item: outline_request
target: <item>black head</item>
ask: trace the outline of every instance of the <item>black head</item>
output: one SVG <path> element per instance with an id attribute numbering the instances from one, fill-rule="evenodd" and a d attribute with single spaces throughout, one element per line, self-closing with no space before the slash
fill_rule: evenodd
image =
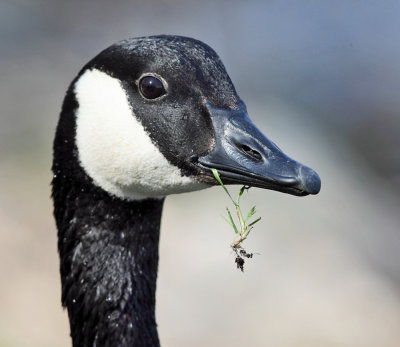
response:
<path id="1" fill-rule="evenodd" d="M 125 198 L 138 198 L 159 196 L 202 188 L 216 183 L 210 169 L 217 168 L 226 184 L 243 184 L 277 190 L 297 195 L 317 194 L 320 188 L 320 180 L 315 172 L 287 157 L 253 125 L 247 115 L 246 107 L 239 97 L 219 57 L 210 47 L 197 40 L 175 36 L 153 36 L 122 41 L 106 49 L 85 66 L 71 86 L 70 92 L 76 104 L 74 132 L 69 140 L 75 141 L 80 164 L 97 185 L 112 194 Z M 124 120 L 117 118 L 124 114 Z"/>

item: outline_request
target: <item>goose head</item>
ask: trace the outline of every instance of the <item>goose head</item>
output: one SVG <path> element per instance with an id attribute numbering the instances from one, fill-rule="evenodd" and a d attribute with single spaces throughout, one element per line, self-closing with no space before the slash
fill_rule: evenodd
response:
<path id="1" fill-rule="evenodd" d="M 239 97 L 230 78 L 217 54 L 208 45 L 193 39 L 174 36 L 157 36 L 122 41 L 103 51 L 85 66 L 70 87 L 76 102 L 74 138 L 66 140 L 75 142 L 80 166 L 96 185 L 113 196 L 130 200 L 161 197 L 171 194 L 202 189 L 216 184 L 211 169 L 216 168 L 225 184 L 242 184 L 275 190 L 299 196 L 319 193 L 321 180 L 313 170 L 291 159 L 257 129 L 248 116 L 245 104 Z"/>

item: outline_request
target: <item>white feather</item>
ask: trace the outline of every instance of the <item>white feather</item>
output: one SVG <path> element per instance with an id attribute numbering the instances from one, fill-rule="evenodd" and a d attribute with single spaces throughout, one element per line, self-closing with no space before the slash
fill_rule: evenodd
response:
<path id="1" fill-rule="evenodd" d="M 76 140 L 80 162 L 84 170 L 93 180 L 95 184 L 111 194 L 126 199 L 142 199 L 150 197 L 161 197 L 166 195 L 202 189 L 208 186 L 193 179 L 182 175 L 180 170 L 169 162 L 167 160 L 153 143 L 142 125 L 133 113 L 124 89 L 120 81 L 96 69 L 92 69 L 85 72 L 75 84 L 75 93 L 79 106 L 76 116 Z"/>

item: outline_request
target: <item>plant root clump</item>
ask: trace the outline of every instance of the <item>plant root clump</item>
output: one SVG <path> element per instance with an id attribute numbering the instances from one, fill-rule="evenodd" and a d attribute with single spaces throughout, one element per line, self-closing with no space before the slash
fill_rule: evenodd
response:
<path id="1" fill-rule="evenodd" d="M 244 271 L 244 264 L 245 262 L 243 258 L 239 256 L 237 256 L 235 260 L 236 265 L 237 263 L 237 268 L 241 270 L 243 273 Z"/>
<path id="2" fill-rule="evenodd" d="M 244 271 L 244 266 L 245 262 L 244 258 L 248 258 L 249 259 L 253 257 L 254 253 L 249 253 L 245 251 L 242 247 L 236 247 L 232 246 L 232 248 L 236 254 L 235 262 L 238 269 L 240 269 L 243 273 Z"/>

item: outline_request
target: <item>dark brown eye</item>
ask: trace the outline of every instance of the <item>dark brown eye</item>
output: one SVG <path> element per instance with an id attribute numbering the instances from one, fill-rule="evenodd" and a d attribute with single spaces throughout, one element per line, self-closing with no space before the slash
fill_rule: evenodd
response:
<path id="1" fill-rule="evenodd" d="M 157 78 L 153 76 L 145 76 L 139 81 L 139 85 L 140 91 L 143 96 L 148 99 L 155 99 L 165 94 L 166 92 L 163 83 Z"/>

